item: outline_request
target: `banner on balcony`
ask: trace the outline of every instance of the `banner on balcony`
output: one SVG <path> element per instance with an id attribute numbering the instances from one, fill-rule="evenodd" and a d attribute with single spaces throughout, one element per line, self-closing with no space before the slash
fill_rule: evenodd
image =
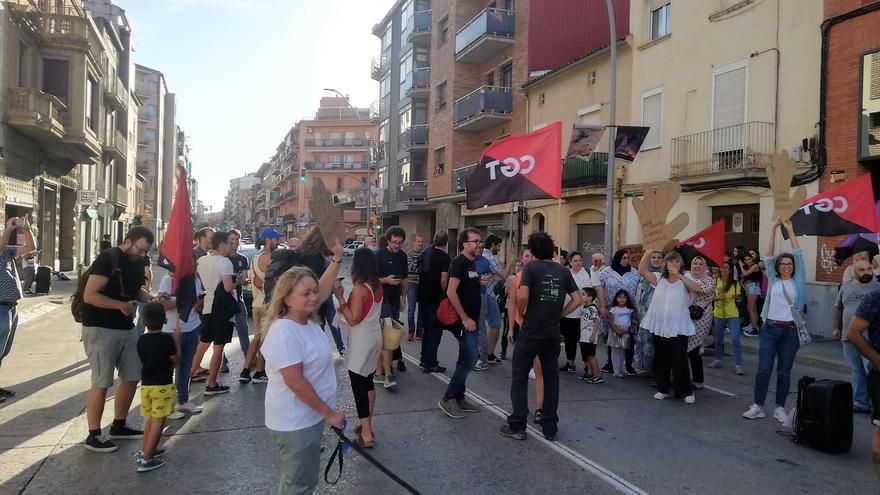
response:
<path id="1" fill-rule="evenodd" d="M 650 129 L 649 127 L 618 126 L 615 141 L 615 158 L 630 162 L 634 161 Z"/>
<path id="2" fill-rule="evenodd" d="M 572 134 L 568 149 L 565 159 L 580 159 L 588 161 L 603 135 L 605 130 L 605 126 L 598 126 L 579 124 L 574 124 Z"/>
<path id="3" fill-rule="evenodd" d="M 674 249 L 682 256 L 687 266 L 690 267 L 692 259 L 697 256 L 701 256 L 706 259 L 709 266 L 718 266 L 723 265 L 726 246 L 725 235 L 725 220 L 721 219 L 695 235 L 677 244 Z"/>
<path id="4" fill-rule="evenodd" d="M 830 189 L 824 192 L 806 199 L 802 205 L 790 219 L 796 235 L 812 235 L 831 236 L 879 232 L 880 228 L 870 174 L 866 174 L 861 177 Z"/>
<path id="5" fill-rule="evenodd" d="M 537 131 L 519 136 L 512 136 L 494 143 L 485 149 L 480 161 L 467 177 L 466 181 L 467 199 L 467 208 L 472 209 L 509 202 L 539 199 L 559 199 L 561 195 L 562 168 L 561 163 L 561 122 L 557 122 Z"/>

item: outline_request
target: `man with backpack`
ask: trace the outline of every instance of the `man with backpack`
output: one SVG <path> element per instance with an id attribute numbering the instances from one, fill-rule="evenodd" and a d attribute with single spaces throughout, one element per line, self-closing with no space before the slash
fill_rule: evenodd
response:
<path id="1" fill-rule="evenodd" d="M 441 373 L 446 371 L 445 367 L 438 366 L 437 353 L 442 337 L 443 330 L 437 320 L 437 309 L 440 301 L 444 298 L 449 276 L 450 257 L 447 253 L 448 235 L 446 231 L 439 231 L 434 235 L 432 245 L 420 254 L 417 263 L 417 270 L 419 274 L 418 290 L 416 299 L 419 306 L 420 316 L 422 321 L 423 335 L 420 364 L 424 372 L 428 373 L 435 372 Z"/>
<path id="2" fill-rule="evenodd" d="M 137 353 L 137 335 L 132 332 L 134 325 L 135 303 L 149 301 L 150 293 L 144 289 L 143 260 L 155 240 L 153 233 L 145 227 L 137 226 L 128 231 L 121 246 L 109 249 L 99 254 L 89 269 L 84 273 L 72 300 L 72 311 L 76 320 L 82 323 L 82 340 L 91 370 L 91 387 L 86 395 L 86 408 L 89 433 L 85 441 L 85 448 L 98 452 L 113 452 L 119 448 L 108 439 L 136 439 L 142 437 L 143 431 L 126 426 L 126 420 L 141 374 L 141 363 Z M 101 424 L 107 391 L 114 383 L 114 369 L 118 369 L 120 381 L 117 385 L 114 404 L 114 418 L 108 436 L 102 435 Z"/>

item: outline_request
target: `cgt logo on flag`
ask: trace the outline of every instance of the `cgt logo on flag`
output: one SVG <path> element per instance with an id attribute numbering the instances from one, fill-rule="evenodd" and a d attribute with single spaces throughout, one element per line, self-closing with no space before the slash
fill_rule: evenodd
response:
<path id="1" fill-rule="evenodd" d="M 486 206 L 535 199 L 557 199 L 561 197 L 562 166 L 561 149 L 561 122 L 557 122 L 537 131 L 528 134 L 506 138 L 491 145 L 485 149 L 479 163 L 466 179 L 467 201 L 467 209 L 476 209 Z"/>
<path id="2" fill-rule="evenodd" d="M 807 199 L 791 218 L 794 230 L 797 235 L 815 235 L 830 236 L 877 232 L 880 228 L 870 174 L 866 174 L 856 179 L 849 181 Z M 783 236 L 787 235 L 783 228 Z"/>

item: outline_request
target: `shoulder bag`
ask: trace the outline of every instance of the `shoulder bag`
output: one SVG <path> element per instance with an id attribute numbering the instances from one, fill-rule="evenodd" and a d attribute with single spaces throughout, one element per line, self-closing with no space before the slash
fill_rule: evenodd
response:
<path id="1" fill-rule="evenodd" d="M 783 293 L 791 310 L 792 316 L 796 325 L 798 334 L 799 341 L 802 346 L 811 343 L 812 339 L 806 328 L 806 322 L 803 314 L 799 308 L 796 308 L 784 285 L 783 280 L 778 281 L 783 284 L 782 287 Z"/>

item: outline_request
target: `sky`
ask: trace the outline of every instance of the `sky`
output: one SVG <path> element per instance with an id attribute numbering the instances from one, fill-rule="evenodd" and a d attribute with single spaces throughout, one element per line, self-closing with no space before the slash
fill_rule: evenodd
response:
<path id="1" fill-rule="evenodd" d="M 333 88 L 350 95 L 352 105 L 366 107 L 378 98 L 378 83 L 370 78 L 370 59 L 379 53 L 379 39 L 372 35 L 372 28 L 394 4 L 394 0 L 113 0 L 126 11 L 136 43 L 135 62 L 163 72 L 170 92 L 177 94 L 177 123 L 189 137 L 193 173 L 199 184 L 199 198 L 215 211 L 222 209 L 230 179 L 254 172 L 275 153 L 276 147 L 297 120 L 313 117 L 321 96 L 333 96 L 322 88 Z"/>

